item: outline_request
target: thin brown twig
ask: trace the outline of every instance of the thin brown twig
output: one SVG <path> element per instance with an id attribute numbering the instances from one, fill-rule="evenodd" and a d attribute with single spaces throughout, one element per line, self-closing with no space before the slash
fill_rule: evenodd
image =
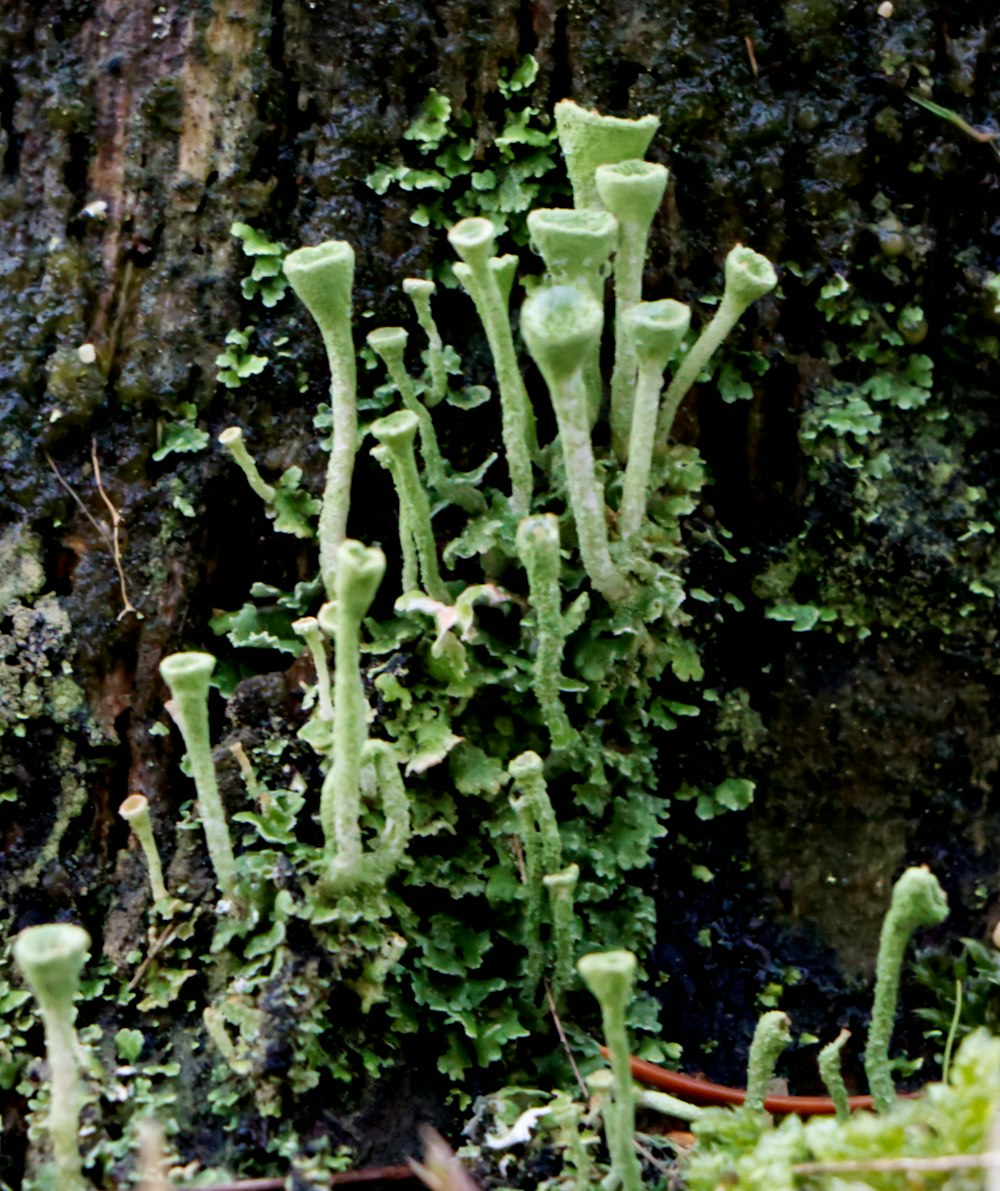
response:
<path id="1" fill-rule="evenodd" d="M 47 451 L 43 452 L 47 462 L 60 484 L 76 503 L 80 510 L 96 531 L 112 555 L 119 580 L 122 599 L 124 606 L 118 616 L 118 620 L 130 613 L 142 616 L 129 599 L 121 558 L 119 532 L 121 516 L 103 488 L 96 448 L 96 441 L 92 439 L 92 452 L 91 456 L 97 490 L 109 511 L 111 519 L 111 531 L 92 514 L 77 492 L 63 475 L 53 459 Z"/>
<path id="2" fill-rule="evenodd" d="M 825 1174 L 875 1172 L 933 1172 L 966 1169 L 1000 1169 L 1000 1152 L 987 1152 L 982 1154 L 962 1155 L 949 1155 L 933 1157 L 908 1157 L 862 1160 L 846 1160 L 794 1164 L 792 1169 L 795 1174 Z"/>
<path id="3" fill-rule="evenodd" d="M 545 992 L 549 1008 L 557 1033 L 585 1102 L 589 1098 L 589 1091 L 576 1062 L 564 1031 L 549 984 L 546 980 L 544 984 Z"/>
<path id="4" fill-rule="evenodd" d="M 49 453 L 45 450 L 44 455 L 51 469 L 59 482 L 76 503 L 84 515 L 98 533 L 109 549 L 113 548 L 112 540 L 105 526 L 100 523 L 91 513 L 75 490 L 64 477 Z"/>
<path id="5" fill-rule="evenodd" d="M 130 613 L 139 615 L 138 611 L 131 602 L 128 595 L 120 548 L 120 535 L 121 515 L 103 487 L 96 444 L 96 438 L 92 437 L 91 448 L 91 456 L 97 490 L 108 509 L 112 528 L 112 555 L 119 579 L 121 595 L 124 607 L 117 617 L 118 621 Z"/>
<path id="6" fill-rule="evenodd" d="M 417 1177 L 408 1165 L 391 1165 L 332 1173 L 330 1177 L 330 1185 L 337 1186 L 383 1181 L 387 1182 L 413 1180 Z M 244 1180 L 201 1186 L 180 1186 L 174 1191 L 282 1191 L 288 1180 L 280 1178 L 261 1178 Z"/>
<path id="7" fill-rule="evenodd" d="M 171 923 L 154 942 L 146 956 L 137 969 L 128 986 L 128 991 L 133 991 L 139 984 L 146 971 L 156 956 L 166 948 L 176 935 L 177 927 L 176 923 Z"/>

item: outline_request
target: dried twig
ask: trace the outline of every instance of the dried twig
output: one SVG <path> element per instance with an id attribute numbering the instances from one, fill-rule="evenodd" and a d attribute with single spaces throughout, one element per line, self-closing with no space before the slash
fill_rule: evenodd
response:
<path id="1" fill-rule="evenodd" d="M 118 574 L 123 607 L 117 619 L 121 618 L 130 613 L 140 615 L 129 599 L 121 557 L 119 532 L 122 518 L 120 514 L 103 487 L 96 445 L 96 439 L 92 437 L 91 448 L 91 455 L 96 487 L 109 512 L 112 529 L 111 537 L 112 541 L 111 546 L 114 563 Z"/>
<path id="2" fill-rule="evenodd" d="M 589 1099 L 590 1093 L 578 1067 L 564 1031 L 549 984 L 545 980 L 544 987 L 550 1013 L 559 1038 L 573 1072 L 582 1095 L 585 1102 Z"/>
<path id="3" fill-rule="evenodd" d="M 112 531 L 95 518 L 76 491 L 65 478 L 48 452 L 44 452 L 45 458 L 60 484 L 72 498 L 112 554 L 119 581 L 123 607 L 118 616 L 119 620 L 130 613 L 142 617 L 129 598 L 121 557 L 119 532 L 121 521 L 121 515 L 109 498 L 103 486 L 96 448 L 96 441 L 92 439 L 91 456 L 97 490 L 109 511 Z"/>
<path id="4" fill-rule="evenodd" d="M 389 1165 L 332 1173 L 329 1182 L 334 1186 L 380 1182 L 413 1180 L 417 1177 L 408 1165 Z M 279 1178 L 260 1178 L 194 1187 L 178 1187 L 175 1191 L 283 1191 L 287 1184 L 287 1180 Z"/>
<path id="5" fill-rule="evenodd" d="M 904 1157 L 894 1158 L 801 1163 L 792 1166 L 793 1173 L 804 1175 L 877 1172 L 942 1172 L 965 1169 L 1000 1169 L 1000 1152 L 987 1152 L 982 1154 L 960 1155 L 950 1155 L 931 1157 Z"/>

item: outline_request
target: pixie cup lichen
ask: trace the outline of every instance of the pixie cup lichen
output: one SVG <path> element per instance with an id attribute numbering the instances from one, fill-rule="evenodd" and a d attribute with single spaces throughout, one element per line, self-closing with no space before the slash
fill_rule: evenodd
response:
<path id="1" fill-rule="evenodd" d="M 629 412 L 631 427 L 619 517 L 619 532 L 622 539 L 629 539 L 641 529 L 647 508 L 654 443 L 652 429 L 656 424 L 664 371 L 676 353 L 690 325 L 690 308 L 669 298 L 658 301 L 636 303 L 625 312 L 623 319 L 638 367 L 634 396 Z"/>
<path id="2" fill-rule="evenodd" d="M 81 1104 L 79 1061 L 79 1044 L 75 1028 L 75 1000 L 79 991 L 81 973 L 90 948 L 90 936 L 81 926 L 63 923 L 52 923 L 27 928 L 19 933 L 13 944 L 14 959 L 32 990 L 43 1018 L 50 1079 L 50 1099 L 48 1121 L 54 1164 L 54 1184 L 56 1191 L 83 1191 L 84 1183 L 79 1145 L 79 1119 Z"/>
<path id="3" fill-rule="evenodd" d="M 604 1036 L 614 1079 L 612 1110 L 605 1114 L 605 1124 L 613 1171 L 625 1191 L 639 1191 L 642 1182 L 641 1171 L 634 1147 L 634 1129 L 635 1105 L 626 1022 L 638 967 L 635 955 L 625 950 L 586 954 L 578 961 L 577 968 L 583 982 L 599 1003 Z"/>
<path id="4" fill-rule="evenodd" d="M 516 356 L 508 314 L 510 285 L 517 258 L 493 258 L 496 232 L 491 222 L 483 218 L 475 217 L 461 220 L 448 233 L 449 242 L 462 262 L 454 267 L 456 276 L 472 298 L 484 329 L 493 358 L 501 402 L 502 433 L 511 483 L 511 508 L 517 516 L 526 515 L 529 510 L 533 488 L 531 458 L 537 451 L 535 421 Z"/>
<path id="5" fill-rule="evenodd" d="M 337 551 L 346 534 L 352 476 L 358 443 L 356 399 L 356 362 L 351 323 L 355 256 L 353 248 L 345 241 L 337 240 L 295 250 L 284 259 L 284 273 L 294 291 L 307 308 L 319 327 L 326 352 L 331 376 L 330 392 L 333 427 L 333 439 L 319 521 L 320 570 L 328 596 L 334 596 Z"/>
<path id="6" fill-rule="evenodd" d="M 601 202 L 594 175 L 599 166 L 644 157 L 659 124 L 659 118 L 651 114 L 635 120 L 603 115 L 597 111 L 586 109 L 568 99 L 555 104 L 555 116 L 558 138 L 572 186 L 575 206 L 579 208 L 600 207 Z"/>
<path id="7" fill-rule="evenodd" d="M 146 861 L 152 894 L 154 902 L 160 902 L 169 897 L 163 876 L 162 867 L 153 832 L 148 800 L 144 795 L 136 793 L 126 798 L 119 807 L 119 815 L 126 820 L 139 843 Z"/>
<path id="8" fill-rule="evenodd" d="M 642 299 L 642 284 L 649 231 L 664 194 L 668 177 L 668 170 L 662 165 L 635 159 L 599 166 L 595 172 L 595 181 L 601 202 L 616 219 L 618 232 L 614 271 L 615 297 L 615 358 L 612 376 L 610 422 L 613 446 L 619 459 L 624 459 L 628 450 L 630 430 L 636 425 L 631 414 L 637 364 L 635 345 L 626 316 L 629 310 Z"/>
<path id="9" fill-rule="evenodd" d="M 217 660 L 206 652 L 188 651 L 170 655 L 161 662 L 160 671 L 172 694 L 168 708 L 183 737 L 195 786 L 198 810 L 220 894 L 231 903 L 237 900 L 236 863 L 211 751 L 208 711 L 210 682 Z"/>
<path id="10" fill-rule="evenodd" d="M 612 603 L 623 600 L 629 587 L 610 555 L 604 497 L 596 475 L 583 366 L 600 340 L 603 323 L 603 309 L 596 299 L 574 286 L 539 287 L 526 301 L 522 310 L 521 329 L 526 345 L 546 381 L 556 416 L 572 512 L 575 519 L 582 560 L 593 585 Z"/>
<path id="11" fill-rule="evenodd" d="M 725 264 L 725 287 L 722 299 L 713 318 L 684 357 L 672 379 L 662 402 L 657 426 L 656 441 L 658 447 L 665 448 L 680 402 L 718 348 L 751 304 L 772 290 L 778 282 L 772 265 L 764 256 L 742 245 L 736 245 L 727 256 Z"/>

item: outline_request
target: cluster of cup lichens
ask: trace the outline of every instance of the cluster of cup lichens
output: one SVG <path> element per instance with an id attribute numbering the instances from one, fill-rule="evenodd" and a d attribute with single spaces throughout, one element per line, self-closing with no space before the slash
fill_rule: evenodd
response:
<path id="1" fill-rule="evenodd" d="M 665 167 L 643 160 L 657 125 L 655 116 L 633 121 L 604 117 L 565 100 L 555 108 L 559 138 L 574 191 L 575 208 L 534 211 L 528 219 L 531 239 L 547 273 L 521 307 L 520 333 L 548 388 L 558 430 L 557 444 L 541 446 L 508 311 L 518 258 L 495 255 L 496 230 L 485 218 L 462 219 L 448 235 L 458 257 L 455 273 L 475 304 L 495 365 L 511 512 L 519 523 L 513 545 L 525 568 L 534 620 L 533 685 L 555 751 L 570 748 L 576 735 L 561 696 L 563 647 L 589 610 L 586 592 L 562 609 L 560 521 L 539 502 L 535 475 L 559 453 L 580 559 L 592 586 L 614 611 L 627 611 L 638 581 L 630 566 L 631 552 L 640 548 L 648 506 L 679 402 L 748 305 L 775 286 L 774 270 L 763 257 L 738 245 L 727 255 L 725 293 L 713 319 L 687 349 L 664 393 L 664 374 L 688 334 L 691 312 L 679 301 L 643 301 L 642 278 L 650 228 L 668 181 Z M 319 801 L 326 873 L 313 892 L 322 901 L 385 884 L 403 856 L 410 834 L 409 805 L 394 746 L 368 737 L 368 712 L 360 672 L 360 629 L 386 568 L 382 552 L 346 537 L 352 478 L 360 440 L 352 314 L 354 251 L 347 242 L 335 241 L 291 253 L 284 274 L 319 326 L 331 373 L 332 446 L 316 532 L 326 604 L 294 625 L 315 663 L 325 774 Z M 432 312 L 433 282 L 410 277 L 403 284 L 427 341 L 428 381 L 420 398 L 405 367 L 406 331 L 383 327 L 368 336 L 400 394 L 402 407 L 369 427 L 398 495 L 404 599 L 417 590 L 461 622 L 487 587 L 460 590 L 442 576 L 428 493 L 476 513 L 486 507 L 482 493 L 447 465 L 429 411 L 447 395 L 444 345 Z M 50 1125 L 61 1188 L 75 1191 L 81 1179 L 76 1137 L 79 1106 L 72 1020 L 76 983 L 89 940 L 79 927 L 50 925 L 21 933 L 14 950 L 43 1008 L 53 1073 Z M 525 752 L 509 764 L 530 887 L 526 894 L 529 987 L 542 975 L 541 922 L 547 900 L 551 925 L 552 983 L 558 998 L 573 974 L 573 893 L 579 869 L 565 862 L 539 756 Z M 207 707 L 214 657 L 188 651 L 165 658 L 161 670 L 171 692 L 170 708 L 187 748 L 200 817 L 222 904 L 239 916 L 246 904 L 212 759 Z M 613 270 L 615 355 L 610 387 L 611 451 L 622 480 L 617 509 L 608 507 L 592 436 L 606 398 L 600 368 L 606 278 Z M 144 797 L 133 795 L 121 807 L 146 856 L 154 902 L 169 913 L 170 902 Z M 273 509 L 279 491 L 262 477 L 235 426 L 219 436 L 257 495 Z M 362 789 L 377 790 L 385 820 L 380 837 L 365 849 L 360 825 Z M 609 1035 L 617 1079 L 621 1077 L 621 1038 Z M 584 979 L 594 987 L 600 963 L 583 967 Z M 628 1096 L 619 1092 L 616 1112 L 624 1123 Z M 620 1145 L 615 1167 L 628 1162 Z M 635 1171 L 620 1174 L 630 1187 Z"/>

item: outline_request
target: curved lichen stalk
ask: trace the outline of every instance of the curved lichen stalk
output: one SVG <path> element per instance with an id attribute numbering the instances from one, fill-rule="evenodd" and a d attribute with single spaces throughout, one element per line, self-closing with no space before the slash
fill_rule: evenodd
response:
<path id="1" fill-rule="evenodd" d="M 875 994 L 864 1062 L 875 1109 L 879 1112 L 888 1112 L 896 1099 L 889 1055 L 889 1047 L 894 1024 L 901 969 L 906 948 L 915 930 L 943 922 L 949 913 L 947 899 L 936 878 L 926 866 L 908 868 L 894 885 L 890 907 L 883 923 L 877 960 Z"/>
<path id="2" fill-rule="evenodd" d="M 407 556 L 407 536 L 412 540 L 419 560 L 420 577 L 424 591 L 435 599 L 445 603 L 449 602 L 449 593 L 440 575 L 429 502 L 417 468 L 415 456 L 415 441 L 419 423 L 417 416 L 409 410 L 401 410 L 373 422 L 371 432 L 380 445 L 372 453 L 384 458 L 397 489 L 400 511 L 400 538 L 404 561 L 404 583 L 412 582 L 412 562 Z"/>
<path id="3" fill-rule="evenodd" d="M 672 379 L 662 402 L 656 432 L 656 446 L 658 450 L 665 450 L 679 404 L 721 344 L 751 304 L 774 288 L 778 281 L 773 266 L 765 257 L 741 245 L 736 245 L 728 254 L 725 264 L 725 287 L 723 297 L 713 318 L 684 357 Z"/>
<path id="4" fill-rule="evenodd" d="M 613 1172 L 624 1191 L 639 1191 L 642 1182 L 641 1171 L 634 1147 L 635 1121 L 635 1105 L 626 1022 L 638 965 L 635 957 L 631 952 L 620 950 L 585 955 L 578 961 L 577 968 L 584 983 L 599 1002 L 605 1041 L 611 1064 L 614 1083 L 613 1101 L 605 1117 L 605 1125 Z"/>

